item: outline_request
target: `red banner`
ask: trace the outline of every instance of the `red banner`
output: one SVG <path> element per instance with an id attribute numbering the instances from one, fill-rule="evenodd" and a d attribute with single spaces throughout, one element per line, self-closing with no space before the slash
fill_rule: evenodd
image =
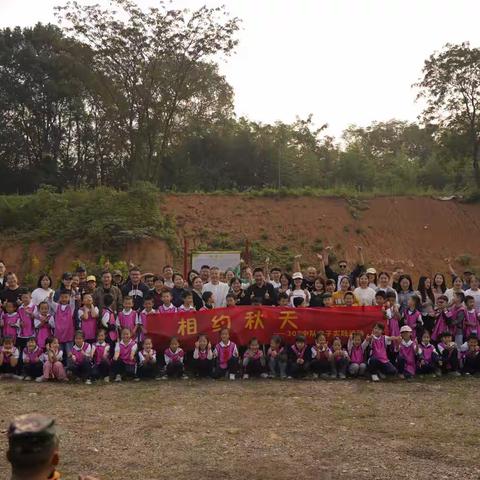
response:
<path id="1" fill-rule="evenodd" d="M 174 336 L 178 337 L 181 347 L 187 350 L 193 349 L 195 341 L 200 333 L 207 334 L 212 344 L 217 343 L 219 339 L 219 332 L 224 327 L 230 328 L 230 338 L 239 345 L 246 345 L 252 337 L 256 337 L 261 344 L 269 344 L 272 336 L 276 334 L 281 336 L 287 344 L 293 343 L 296 334 L 304 334 L 307 338 L 307 342 L 312 343 L 314 337 L 318 331 L 324 331 L 330 342 L 333 337 L 341 337 L 345 343 L 352 332 L 361 331 L 366 334 L 371 332 L 374 324 L 378 322 L 384 323 L 383 313 L 380 307 L 348 307 L 320 308 L 258 307 L 240 306 L 228 308 L 220 308 L 195 312 L 184 312 L 147 315 L 146 326 L 147 335 L 152 338 L 154 344 L 157 349 L 164 348 L 169 345 L 170 338 Z"/>

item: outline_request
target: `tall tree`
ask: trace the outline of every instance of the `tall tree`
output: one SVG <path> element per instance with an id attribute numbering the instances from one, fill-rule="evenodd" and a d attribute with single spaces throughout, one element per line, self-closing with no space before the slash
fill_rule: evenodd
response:
<path id="1" fill-rule="evenodd" d="M 466 42 L 458 45 L 446 44 L 442 51 L 434 53 L 425 62 L 423 69 L 423 77 L 416 85 L 420 89 L 418 97 L 426 100 L 426 106 L 424 113 L 424 118 L 427 123 L 435 123 L 442 127 L 468 136 L 470 145 L 470 154 L 476 185 L 480 189 L 480 169 L 479 165 L 480 145 L 480 49 L 470 47 L 470 43 Z"/>

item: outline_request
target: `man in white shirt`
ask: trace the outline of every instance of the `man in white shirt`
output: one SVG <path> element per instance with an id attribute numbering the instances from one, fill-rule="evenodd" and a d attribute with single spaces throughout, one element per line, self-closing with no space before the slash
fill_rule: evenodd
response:
<path id="1" fill-rule="evenodd" d="M 218 267 L 210 267 L 210 281 L 203 285 L 202 292 L 211 292 L 213 296 L 215 307 L 226 307 L 226 297 L 229 292 L 229 287 L 226 283 L 220 282 L 220 271 Z"/>

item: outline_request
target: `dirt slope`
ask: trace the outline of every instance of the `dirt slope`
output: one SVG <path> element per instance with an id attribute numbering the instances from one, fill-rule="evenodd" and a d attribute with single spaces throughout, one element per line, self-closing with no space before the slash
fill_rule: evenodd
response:
<path id="1" fill-rule="evenodd" d="M 239 196 L 180 195 L 166 197 L 163 210 L 176 215 L 180 232 L 192 237 L 190 243 L 194 246 L 217 245 L 219 239 L 233 245 L 244 246 L 246 237 L 251 242 L 259 241 L 267 250 L 285 253 L 278 261 L 285 260 L 297 253 L 303 254 L 302 263 L 315 261 L 315 252 L 327 245 L 332 245 L 337 256 L 352 261 L 356 258 L 355 245 L 364 245 L 366 262 L 391 271 L 395 267 L 400 266 L 412 273 L 442 271 L 447 270 L 443 259 L 448 256 L 461 261 L 456 263 L 459 270 L 466 266 L 472 268 L 480 265 L 480 206 L 428 198 L 382 197 L 360 202 L 351 202 L 338 198 L 250 198 Z"/>

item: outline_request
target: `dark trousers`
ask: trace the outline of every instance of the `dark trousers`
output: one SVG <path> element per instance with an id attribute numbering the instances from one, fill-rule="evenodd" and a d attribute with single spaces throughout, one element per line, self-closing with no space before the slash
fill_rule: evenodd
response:
<path id="1" fill-rule="evenodd" d="M 250 376 L 254 377 L 258 377 L 259 376 L 263 373 L 265 373 L 265 364 L 259 359 L 255 359 L 247 358 L 249 359 L 244 359 L 244 372 Z"/>
<path id="2" fill-rule="evenodd" d="M 18 372 L 18 368 L 17 367 L 13 367 L 9 364 L 2 364 L 4 365 L 0 365 L 0 374 L 15 374 Z"/>
<path id="3" fill-rule="evenodd" d="M 102 379 L 109 376 L 110 374 L 110 370 L 111 366 L 109 362 L 107 360 L 103 360 L 98 364 L 94 364 L 92 368 L 92 378 L 98 380 L 98 379 Z"/>
<path id="4" fill-rule="evenodd" d="M 43 366 L 42 362 L 38 361 L 39 362 L 29 363 L 24 363 L 23 370 L 24 376 L 29 376 L 27 377 L 35 378 L 39 377 L 43 375 Z"/>
<path id="5" fill-rule="evenodd" d="M 480 373 L 480 353 L 479 355 L 473 356 L 466 356 L 464 359 L 463 367 L 462 371 L 465 373 L 473 374 Z"/>
<path id="6" fill-rule="evenodd" d="M 173 378 L 179 378 L 183 376 L 184 372 L 184 366 L 182 362 L 177 361 L 173 361 L 169 363 L 168 363 L 166 367 L 166 373 L 168 377 Z"/>
<path id="7" fill-rule="evenodd" d="M 17 348 L 19 352 L 18 364 L 17 365 L 19 373 L 23 371 L 23 351 L 26 347 L 27 346 L 28 338 L 17 337 L 15 343 Z"/>
<path id="8" fill-rule="evenodd" d="M 203 359 L 193 359 L 191 364 L 192 366 L 192 370 L 195 376 L 203 378 L 212 377 L 213 373 L 213 360 Z"/>
<path id="9" fill-rule="evenodd" d="M 304 377 L 308 374 L 308 368 L 309 366 L 307 362 L 302 363 L 304 364 L 299 364 L 295 361 L 291 361 L 288 365 L 288 373 L 291 377 L 295 378 L 299 378 Z"/>
<path id="10" fill-rule="evenodd" d="M 85 360 L 80 363 L 78 363 L 71 361 L 68 362 L 68 368 L 75 378 L 79 378 L 84 381 L 91 378 L 92 370 L 91 363 L 87 360 Z"/>
<path id="11" fill-rule="evenodd" d="M 137 370 L 137 374 L 139 378 L 146 379 L 153 379 L 157 376 L 158 372 L 158 367 L 156 362 L 153 363 L 151 362 L 147 363 L 145 363 L 139 366 Z"/>
<path id="12" fill-rule="evenodd" d="M 228 360 L 226 368 L 222 368 L 218 364 L 216 368 L 214 374 L 215 378 L 221 378 L 226 376 L 230 374 L 236 374 L 238 370 L 239 366 L 239 362 L 237 357 L 232 357 Z"/>
<path id="13" fill-rule="evenodd" d="M 336 377 L 338 375 L 346 375 L 346 373 L 348 365 L 348 359 L 345 358 L 341 358 L 336 360 L 332 358 L 332 375 Z"/>
<path id="14" fill-rule="evenodd" d="M 136 365 L 134 364 L 127 364 L 121 360 L 119 359 L 115 361 L 114 361 L 112 365 L 112 371 L 114 375 L 119 375 L 127 377 L 135 377 L 136 373 Z"/>
<path id="15" fill-rule="evenodd" d="M 394 375 L 397 373 L 397 369 L 393 365 L 391 362 L 382 363 L 377 359 L 371 356 L 368 362 L 368 368 L 371 374 L 376 374 L 381 373 L 387 375 Z"/>
<path id="16" fill-rule="evenodd" d="M 397 367 L 398 373 L 403 375 L 406 377 L 410 377 L 413 375 L 412 374 L 406 371 L 406 369 L 407 363 L 405 358 L 400 355 L 399 355 L 397 359 Z"/>
<path id="17" fill-rule="evenodd" d="M 450 353 L 446 350 L 443 351 L 441 359 L 442 363 L 441 367 L 442 373 L 446 373 L 458 371 L 459 369 L 458 351 L 455 349 Z"/>
<path id="18" fill-rule="evenodd" d="M 435 373 L 435 371 L 438 367 L 437 363 L 433 361 L 429 363 L 419 364 L 417 367 L 417 373 L 420 374 L 430 374 Z"/>
<path id="19" fill-rule="evenodd" d="M 312 372 L 318 375 L 326 374 L 330 374 L 331 370 L 331 363 L 328 359 L 324 358 L 326 359 L 316 359 L 312 360 L 310 364 L 310 368 Z"/>
<path id="20" fill-rule="evenodd" d="M 274 358 L 270 356 L 268 364 L 271 376 L 276 376 L 280 375 L 280 377 L 285 377 L 287 369 L 287 360 L 286 356 L 280 355 Z"/>

